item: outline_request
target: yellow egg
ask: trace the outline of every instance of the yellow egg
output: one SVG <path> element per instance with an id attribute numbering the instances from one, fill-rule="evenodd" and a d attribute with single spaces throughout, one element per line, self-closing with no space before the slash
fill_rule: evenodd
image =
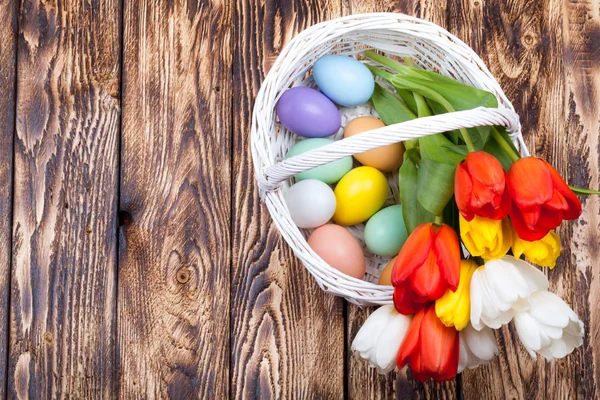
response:
<path id="1" fill-rule="evenodd" d="M 334 222 L 343 225 L 353 225 L 366 221 L 380 209 L 381 209 L 387 199 L 388 191 L 388 184 L 384 175 L 378 170 L 372 167 L 366 166 L 362 166 L 352 170 L 343 177 L 338 183 L 334 191 L 336 198 L 336 208 L 333 218 Z"/>
<path id="2" fill-rule="evenodd" d="M 391 280 L 391 276 L 393 268 L 395 262 L 397 257 L 394 257 L 384 268 L 380 274 L 378 284 L 381 285 L 385 285 L 390 286 L 392 285 Z"/>
<path id="3" fill-rule="evenodd" d="M 385 172 L 397 171 L 400 167 L 402 163 L 405 149 L 401 142 L 392 144 L 354 155 L 354 158 L 363 165 L 372 167 Z M 346 138 L 364 132 L 380 128 L 386 126 L 383 122 L 377 118 L 369 116 L 362 116 L 354 119 L 347 124 L 344 130 L 344 137 Z"/>

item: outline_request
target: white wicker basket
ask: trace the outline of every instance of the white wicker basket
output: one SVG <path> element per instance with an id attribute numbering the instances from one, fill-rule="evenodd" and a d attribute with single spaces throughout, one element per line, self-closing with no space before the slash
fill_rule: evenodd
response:
<path id="1" fill-rule="evenodd" d="M 293 223 L 282 192 L 293 183 L 293 175 L 350 155 L 393 143 L 436 133 L 478 126 L 498 125 L 506 127 L 514 143 L 524 156 L 528 153 L 522 138 L 518 116 L 503 92 L 482 61 L 466 44 L 439 26 L 417 18 L 395 13 L 373 13 L 343 17 L 315 25 L 298 34 L 283 50 L 265 79 L 257 96 L 252 119 L 251 145 L 256 177 L 261 195 L 279 231 L 324 291 L 345 298 L 351 302 L 362 306 L 392 303 L 393 287 L 376 285 L 381 268 L 390 260 L 370 253 L 365 247 L 362 236 L 364 224 L 348 228 L 363 246 L 367 260 L 367 273 L 364 281 L 346 275 L 331 267 L 309 247 L 306 240 L 311 230 L 300 229 Z M 354 56 L 368 49 L 379 49 L 390 55 L 411 57 L 417 65 L 425 69 L 434 70 L 469 85 L 491 91 L 499 101 L 499 109 L 480 108 L 418 119 L 359 134 L 282 161 L 289 149 L 299 138 L 276 122 L 275 105 L 285 90 L 294 86 L 315 86 L 309 71 L 319 57 L 328 54 L 342 54 Z M 374 114 L 368 105 L 353 109 L 342 109 L 342 128 L 333 138 L 340 137 L 348 116 Z M 393 175 L 390 179 L 390 203 L 397 195 L 397 179 Z"/>

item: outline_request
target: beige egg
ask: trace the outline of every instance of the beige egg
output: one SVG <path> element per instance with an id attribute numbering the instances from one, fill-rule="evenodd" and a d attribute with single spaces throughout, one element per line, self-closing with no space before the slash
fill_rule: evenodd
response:
<path id="1" fill-rule="evenodd" d="M 319 256 L 331 266 L 341 272 L 358 279 L 363 279 L 365 274 L 366 266 L 364 255 L 361 247 L 357 240 L 344 228 L 338 225 L 332 224 L 326 224 L 314 230 L 308 238 L 308 244 Z"/>
<path id="2" fill-rule="evenodd" d="M 395 262 L 397 257 L 394 257 L 384 268 L 380 274 L 378 284 L 381 285 L 385 285 L 390 286 L 392 285 L 391 280 L 391 276 L 393 268 Z"/>
<path id="3" fill-rule="evenodd" d="M 396 143 L 354 155 L 355 159 L 363 165 L 373 167 L 384 172 L 389 172 L 398 170 L 402 163 L 405 149 L 403 143 Z M 344 129 L 344 139 L 363 132 L 380 128 L 386 126 L 380 119 L 369 116 L 364 116 L 353 119 L 349 122 Z"/>

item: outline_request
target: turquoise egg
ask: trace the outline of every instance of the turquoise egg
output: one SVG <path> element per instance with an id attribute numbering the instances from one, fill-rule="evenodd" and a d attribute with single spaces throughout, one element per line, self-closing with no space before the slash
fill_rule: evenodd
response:
<path id="1" fill-rule="evenodd" d="M 352 157 L 348 156 L 341 159 L 313 169 L 300 173 L 295 176 L 297 181 L 312 179 L 319 180 L 328 184 L 332 184 L 337 182 L 347 173 L 352 169 Z M 334 140 L 322 138 L 313 138 L 299 141 L 290 149 L 286 155 L 287 158 L 298 155 L 305 152 L 334 142 Z"/>
<path id="2" fill-rule="evenodd" d="M 370 218 L 365 226 L 364 233 L 364 239 L 368 249 L 372 252 L 379 255 L 389 257 L 393 257 L 397 255 L 407 239 L 408 235 L 402 214 L 402 205 L 394 205 L 383 209 L 378 212 Z"/>
<path id="3" fill-rule="evenodd" d="M 316 83 L 323 94 L 336 103 L 343 106 L 356 106 L 367 102 L 373 94 L 374 88 L 374 78 L 370 70 L 362 63 L 351 57 L 335 55 L 329 55 L 320 58 L 315 63 L 313 67 L 313 76 Z"/>

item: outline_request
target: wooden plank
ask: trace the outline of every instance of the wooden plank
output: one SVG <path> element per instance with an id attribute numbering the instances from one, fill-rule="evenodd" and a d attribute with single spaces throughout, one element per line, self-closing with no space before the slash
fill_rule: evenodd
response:
<path id="1" fill-rule="evenodd" d="M 287 2 L 267 2 L 259 0 L 237 0 L 234 20 L 236 44 L 234 67 L 235 84 L 234 93 L 233 210 L 232 316 L 231 397 L 256 399 L 279 398 L 344 398 L 344 332 L 343 301 L 323 293 L 277 232 L 266 209 L 260 202 L 255 183 L 249 149 L 249 138 L 251 115 L 254 99 L 264 77 L 282 48 L 290 38 L 299 31 L 322 20 L 339 16 L 341 11 L 339 1 L 299 0 Z"/>
<path id="2" fill-rule="evenodd" d="M 116 287 L 116 194 L 118 170 L 120 56 L 119 51 L 119 1 L 108 0 L 103 2 L 22 2 L 19 18 L 17 117 L 14 166 L 15 170 L 10 348 L 8 386 L 8 398 L 54 398 L 70 396 L 84 398 L 114 398 L 115 344 L 114 340 Z"/>
<path id="3" fill-rule="evenodd" d="M 15 1 L 0 1 L 0 15 L 4 16 L 0 20 L 0 398 L 6 398 L 6 367 L 8 339 L 9 309 L 11 244 L 12 200 L 13 145 L 15 114 L 15 75 L 16 53 L 16 26 L 18 6 Z"/>
<path id="4" fill-rule="evenodd" d="M 398 398 L 420 398 L 451 399 L 457 396 L 458 390 L 455 381 L 438 384 L 432 381 L 421 383 L 412 379 L 410 373 L 405 370 L 382 376 L 368 366 L 366 362 L 354 358 L 349 349 L 356 334 L 370 313 L 373 309 L 364 310 L 350 304 L 347 308 L 347 327 L 348 335 L 346 345 L 348 349 L 347 357 L 348 373 L 348 391 L 350 399 L 386 399 L 394 396 Z M 380 11 L 397 12 L 415 16 L 434 22 L 444 27 L 446 26 L 446 1 L 421 1 L 413 0 L 400 2 L 387 0 L 346 0 L 346 12 L 351 13 L 380 12 Z"/>
<path id="5" fill-rule="evenodd" d="M 573 154 L 580 151 L 581 141 L 576 140 L 566 129 L 565 118 L 565 96 L 564 77 L 565 69 L 562 62 L 563 26 L 562 2 L 557 1 L 523 2 L 511 2 L 482 0 L 476 5 L 468 1 L 453 1 L 454 13 L 462 16 L 462 23 L 456 25 L 456 33 L 479 51 L 511 100 L 520 116 L 524 135 L 529 148 L 532 153 L 549 161 L 572 182 L 582 183 L 568 176 L 577 177 L 579 169 L 587 171 L 584 167 L 585 159 L 573 169 Z M 546 363 L 541 356 L 537 362 L 532 360 L 520 343 L 512 323 L 497 333 L 502 354 L 487 366 L 461 374 L 464 398 L 574 398 L 580 381 L 580 370 L 585 368 L 575 362 L 582 349 L 563 360 Z M 576 254 L 590 256 L 579 250 L 580 245 L 572 239 L 575 227 L 581 224 L 564 223 L 558 231 L 562 239 L 563 254 L 557 267 L 548 274 L 551 284 L 549 288 L 572 305 L 581 294 L 581 289 L 575 286 Z M 579 312 L 587 326 L 586 315 Z M 585 244 L 590 238 L 589 231 L 585 236 Z M 598 237 L 595 230 L 592 237 Z"/>
<path id="6" fill-rule="evenodd" d="M 118 309 L 119 384 L 121 398 L 227 398 L 229 389 L 230 201 L 231 106 L 232 102 L 231 76 L 232 60 L 231 30 L 233 11 L 231 3 L 215 1 L 196 2 L 157 0 L 124 3 L 124 97 L 122 131 L 121 208 L 122 226 L 120 231 Z"/>
<path id="7" fill-rule="evenodd" d="M 600 188 L 599 168 L 600 164 L 599 144 L 600 130 L 600 55 L 600 6 L 599 2 L 575 1 L 563 2 L 563 52 L 565 79 L 564 101 L 565 100 L 564 116 L 567 120 L 566 131 L 556 133 L 560 140 L 564 142 L 565 149 L 561 155 L 562 169 L 572 184 L 584 187 Z M 576 392 L 570 396 L 585 399 L 600 398 L 600 347 L 597 342 L 600 335 L 600 244 L 600 200 L 597 195 L 583 199 L 584 209 L 580 222 L 571 225 L 569 230 L 562 230 L 571 238 L 567 256 L 570 251 L 570 262 L 562 265 L 572 271 L 571 302 L 576 312 L 585 323 L 586 332 L 583 347 L 565 361 L 574 372 Z M 561 361 L 555 369 L 561 370 L 564 365 Z"/>

